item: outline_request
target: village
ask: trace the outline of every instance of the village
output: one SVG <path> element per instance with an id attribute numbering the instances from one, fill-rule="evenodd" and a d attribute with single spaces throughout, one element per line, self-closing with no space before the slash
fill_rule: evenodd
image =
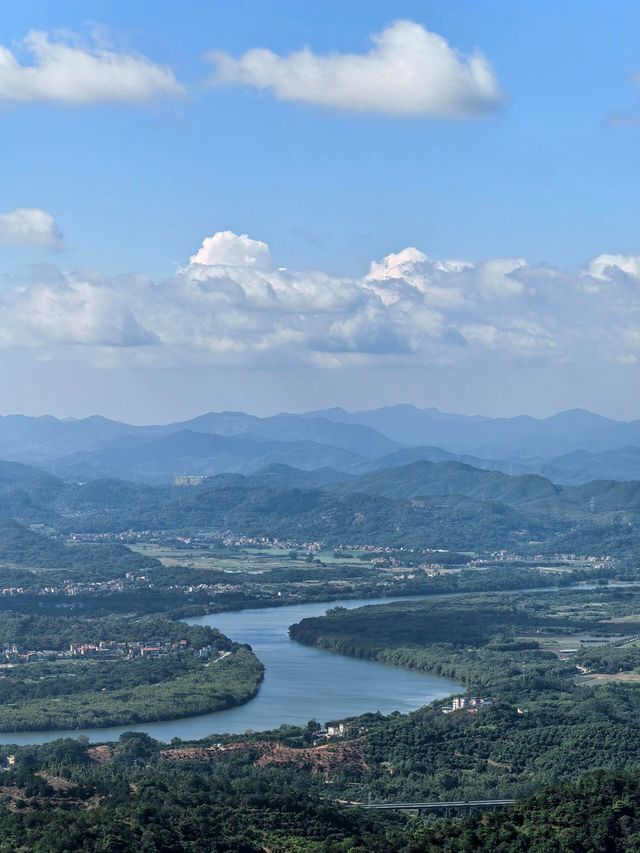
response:
<path id="1" fill-rule="evenodd" d="M 118 641 L 72 642 L 67 649 L 27 649 L 17 644 L 2 644 L 2 659 L 5 665 L 12 665 L 40 661 L 49 661 L 69 659 L 78 659 L 107 661 L 130 660 L 137 658 L 158 658 L 181 653 L 193 654 L 204 660 L 219 656 L 218 651 L 212 646 L 207 646 L 197 649 L 190 647 L 186 639 L 174 641 L 164 639 L 148 641 Z"/>

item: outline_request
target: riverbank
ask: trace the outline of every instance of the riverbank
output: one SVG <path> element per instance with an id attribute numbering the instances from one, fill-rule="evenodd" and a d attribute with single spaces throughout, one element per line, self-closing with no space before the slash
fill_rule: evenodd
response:
<path id="1" fill-rule="evenodd" d="M 455 678 L 467 685 L 466 702 L 433 704 L 409 715 L 365 722 L 367 768 L 356 780 L 381 801 L 422 801 L 441 798 L 458 800 L 524 796 L 542 785 L 570 779 L 595 767 L 628 771 L 640 765 L 639 685 L 630 681 L 585 688 L 574 684 L 578 666 L 597 673 L 637 672 L 640 668 L 640 649 L 633 643 L 640 619 L 640 593 L 637 588 L 570 589 L 553 595 L 512 594 L 404 602 L 346 612 L 334 609 L 325 617 L 304 620 L 291 628 L 292 637 L 313 647 L 415 670 L 426 670 Z M 332 794 L 346 798 L 355 779 L 344 772 L 334 774 Z M 360 720 L 349 722 L 354 732 L 360 732 Z"/>
<path id="2" fill-rule="evenodd" d="M 216 712 L 185 718 L 125 726 L 78 729 L 72 733 L 74 737 L 83 735 L 93 742 L 114 742 L 126 731 L 143 731 L 158 740 L 168 742 L 175 737 L 186 741 L 202 739 L 215 733 L 236 734 L 277 729 L 283 725 L 305 725 L 311 719 L 328 720 L 378 711 L 385 714 L 395 711 L 407 713 L 433 701 L 461 692 L 458 682 L 435 675 L 408 671 L 370 661 L 359 661 L 310 648 L 294 641 L 288 635 L 289 625 L 306 617 L 322 615 L 331 604 L 325 602 L 282 608 L 247 610 L 188 619 L 188 625 L 217 628 L 233 641 L 249 645 L 265 667 L 264 677 L 254 698 L 244 704 Z M 47 742 L 70 735 L 68 731 L 58 729 L 44 732 L 33 731 L 16 734 L 0 733 L 0 743 L 31 744 Z M 354 607 L 385 602 L 390 599 L 338 601 L 339 606 Z"/>

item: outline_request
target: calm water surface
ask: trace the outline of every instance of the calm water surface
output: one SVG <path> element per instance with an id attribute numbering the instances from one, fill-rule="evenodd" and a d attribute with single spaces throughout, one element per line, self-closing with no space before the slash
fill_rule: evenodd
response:
<path id="1" fill-rule="evenodd" d="M 329 607 L 342 606 L 349 608 L 390 602 L 397 599 L 376 599 L 339 601 L 215 614 L 187 620 L 189 624 L 209 625 L 218 629 L 235 641 L 249 644 L 265 666 L 265 678 L 256 697 L 244 705 L 227 710 L 191 718 L 123 727 L 50 732 L 0 733 L 0 743 L 25 744 L 43 743 L 57 738 L 85 735 L 93 742 L 117 740 L 121 733 L 130 730 L 143 731 L 162 742 L 173 738 L 198 739 L 213 733 L 241 733 L 276 728 L 284 723 L 304 724 L 312 718 L 322 722 L 372 711 L 388 714 L 393 711 L 408 712 L 432 701 L 462 691 L 459 684 L 439 676 L 415 672 L 374 662 L 355 659 L 301 645 L 288 638 L 288 627 L 304 618 L 323 615 Z"/>
<path id="2" fill-rule="evenodd" d="M 304 724 L 312 718 L 324 722 L 372 711 L 388 714 L 394 711 L 408 712 L 437 699 L 464 691 L 460 684 L 441 677 L 343 656 L 304 646 L 291 640 L 288 635 L 288 627 L 304 618 L 323 615 L 329 607 L 342 606 L 349 608 L 424 598 L 429 596 L 336 601 L 215 614 L 186 620 L 190 624 L 200 624 L 215 627 L 237 642 L 250 644 L 266 668 L 265 678 L 256 697 L 245 704 L 228 710 L 200 716 L 131 726 L 43 732 L 0 733 L 0 743 L 25 744 L 43 743 L 62 737 L 85 735 L 93 742 L 114 741 L 125 731 L 143 731 L 163 742 L 177 736 L 185 740 L 202 738 L 213 733 L 241 733 L 276 728 L 284 723 Z M 559 592 L 558 586 L 517 591 L 530 593 Z M 608 588 L 639 586 L 639 582 L 612 582 Z M 582 582 L 573 589 L 597 589 L 597 585 Z M 474 593 L 455 593 L 440 596 L 446 598 L 465 596 Z"/>

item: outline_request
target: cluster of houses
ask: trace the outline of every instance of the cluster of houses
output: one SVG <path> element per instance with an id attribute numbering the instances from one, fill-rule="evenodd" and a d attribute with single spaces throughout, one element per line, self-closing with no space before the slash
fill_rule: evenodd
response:
<path id="1" fill-rule="evenodd" d="M 176 641 L 165 640 L 148 642 L 140 641 L 130 642 L 108 641 L 101 641 L 97 643 L 71 643 L 69 649 L 69 657 L 113 658 L 124 657 L 130 659 L 136 657 L 157 657 L 185 650 L 188 645 L 188 641 L 183 639 Z"/>
<path id="2" fill-rule="evenodd" d="M 188 640 L 174 640 L 121 642 L 117 641 L 101 641 L 94 643 L 70 643 L 68 650 L 51 649 L 27 650 L 16 644 L 4 644 L 2 648 L 2 659 L 7 663 L 20 663 L 43 660 L 74 658 L 109 660 L 130 660 L 136 657 L 155 658 L 188 650 Z M 194 651 L 201 658 L 208 658 L 216 655 L 217 651 L 212 645 Z"/>
<path id="3" fill-rule="evenodd" d="M 461 696 L 454 697 L 450 706 L 447 706 L 442 709 L 442 713 L 447 714 L 460 710 L 464 710 L 470 713 L 477 713 L 480 708 L 492 705 L 492 701 L 484 698 Z"/>
<path id="4" fill-rule="evenodd" d="M 153 539 L 159 536 L 164 535 L 163 531 L 149 530 L 136 530 L 130 529 L 125 531 L 100 533 L 72 533 L 69 537 L 69 541 L 80 542 L 88 542 L 111 541 L 124 542 Z"/>
<path id="5" fill-rule="evenodd" d="M 58 650 L 50 650 L 46 649 L 36 650 L 26 650 L 21 648 L 15 644 L 3 644 L 2 659 L 5 663 L 11 664 L 45 660 L 49 660 L 60 657 L 70 657 L 69 653 Z"/>
<path id="6" fill-rule="evenodd" d="M 496 562 L 521 562 L 546 564 L 559 563 L 571 564 L 576 563 L 588 563 L 595 569 L 609 568 L 616 560 L 611 556 L 579 555 L 572 553 L 538 554 L 532 556 L 515 553 L 502 549 L 484 556 L 471 559 L 468 565 L 475 566 L 490 565 Z"/>
<path id="7" fill-rule="evenodd" d="M 238 584 L 229 584 L 221 583 L 211 584 L 201 583 L 194 585 L 174 585 L 170 586 L 170 589 L 179 589 L 187 593 L 202 592 L 212 592 L 217 594 L 226 593 L 238 593 L 242 590 L 242 586 Z"/>
<path id="8" fill-rule="evenodd" d="M 68 582 L 57 585 L 36 585 L 28 587 L 8 587 L 0 588 L 0 596 L 15 596 L 28 594 L 43 595 L 57 595 L 74 596 L 82 594 L 96 594 L 120 592 L 132 587 L 150 587 L 145 576 L 136 577 L 131 573 L 127 573 L 125 577 L 98 582 Z M 227 584 L 223 583 L 209 584 L 202 583 L 195 585 L 172 585 L 170 589 L 179 589 L 187 593 L 202 592 L 206 591 L 213 594 L 234 593 L 241 591 L 241 586 L 237 584 Z"/>
<path id="9" fill-rule="evenodd" d="M 104 593 L 121 592 L 145 579 L 144 577 L 136 578 L 133 573 L 127 572 L 123 578 L 111 579 L 104 581 L 74 582 L 69 581 L 56 585 L 44 585 L 36 584 L 27 587 L 21 586 L 0 588 L 0 596 L 12 596 L 28 594 L 45 595 L 62 595 L 73 596 L 88 593 Z"/>

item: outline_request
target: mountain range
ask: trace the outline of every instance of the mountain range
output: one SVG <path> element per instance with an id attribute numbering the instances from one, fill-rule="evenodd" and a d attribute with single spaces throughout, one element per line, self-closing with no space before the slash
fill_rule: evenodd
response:
<path id="1" fill-rule="evenodd" d="M 160 425 L 134 425 L 97 416 L 80 419 L 12 415 L 0 417 L 0 459 L 38 465 L 65 478 L 86 479 L 112 477 L 164 484 L 178 474 L 191 473 L 209 477 L 221 473 L 251 474 L 272 465 L 286 465 L 305 470 L 332 469 L 346 478 L 415 462 L 460 462 L 478 468 L 514 475 L 539 474 L 557 483 L 580 483 L 595 479 L 640 480 L 640 421 L 618 421 L 581 410 L 572 410 L 543 419 L 530 417 L 498 418 L 443 413 L 434 408 L 420 409 L 408 404 L 350 413 L 338 408 L 300 414 L 282 414 L 262 418 L 240 412 L 208 413 L 189 420 Z"/>
<path id="2" fill-rule="evenodd" d="M 618 421 L 580 409 L 568 410 L 543 419 L 523 415 L 509 418 L 496 418 L 445 413 L 433 408 L 420 409 L 407 403 L 383 408 L 349 413 L 339 408 L 311 412 L 301 417 L 327 419 L 336 423 L 364 425 L 381 433 L 403 445 L 431 445 L 459 454 L 470 454 L 482 457 L 505 459 L 512 456 L 527 458 L 540 457 L 547 458 L 582 450 L 597 452 L 615 450 L 631 445 L 640 445 L 640 420 Z"/>

